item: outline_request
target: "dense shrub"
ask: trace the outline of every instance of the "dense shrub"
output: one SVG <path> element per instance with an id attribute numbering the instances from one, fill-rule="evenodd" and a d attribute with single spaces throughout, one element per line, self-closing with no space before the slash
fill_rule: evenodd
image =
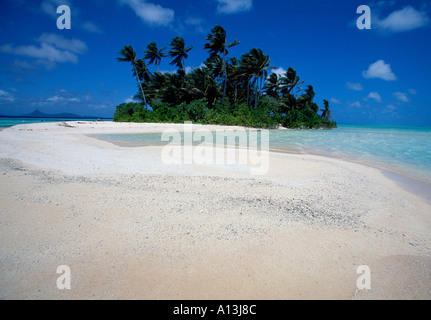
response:
<path id="1" fill-rule="evenodd" d="M 301 110 L 293 109 L 284 114 L 279 111 L 287 108 L 281 104 L 274 98 L 265 96 L 260 99 L 256 108 L 250 108 L 244 103 L 236 105 L 221 104 L 221 103 L 216 104 L 213 109 L 209 109 L 205 99 L 193 100 L 188 104 L 184 102 L 178 105 L 171 106 L 166 103 L 158 101 L 152 102 L 152 110 L 147 110 L 141 103 L 124 103 L 117 106 L 114 116 L 114 121 L 119 122 L 141 122 L 182 123 L 186 121 L 190 121 L 201 124 L 212 124 L 253 127 L 262 128 L 275 128 L 281 125 L 285 127 L 294 128 L 332 128 L 336 127 L 336 123 L 323 118 L 309 108 Z"/>

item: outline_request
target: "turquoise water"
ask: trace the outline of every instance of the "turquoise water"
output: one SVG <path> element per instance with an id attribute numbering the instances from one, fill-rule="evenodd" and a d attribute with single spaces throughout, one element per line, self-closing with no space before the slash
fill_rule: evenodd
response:
<path id="1" fill-rule="evenodd" d="M 368 164 L 391 170 L 427 182 L 431 183 L 431 127 L 398 127 L 351 125 L 340 125 L 338 129 L 328 130 L 270 130 L 269 149 L 285 152 L 322 155 L 334 157 Z M 161 133 L 147 133 L 145 134 L 112 134 L 98 135 L 99 138 L 126 146 L 162 145 L 167 143 L 161 141 Z M 0 118 L 0 129 L 18 124 L 28 123 L 64 121 L 66 119 L 32 119 Z M 79 119 L 83 120 L 96 120 L 94 119 Z"/>
<path id="2" fill-rule="evenodd" d="M 6 128 L 16 125 L 23 124 L 34 123 L 49 122 L 70 121 L 93 121 L 97 119 L 70 119 L 48 118 L 0 118 L 0 130 Z"/>
<path id="3" fill-rule="evenodd" d="M 277 150 L 285 152 L 322 155 L 334 157 L 368 164 L 391 170 L 427 182 L 431 182 L 431 128 L 421 127 L 400 127 L 372 126 L 340 125 L 338 129 L 328 130 L 270 130 L 269 146 L 271 150 Z M 101 138 L 127 146 L 161 145 L 161 133 L 152 133 L 150 134 L 134 134 L 98 135 Z"/>
<path id="4" fill-rule="evenodd" d="M 431 183 L 431 127 L 403 127 L 369 126 L 340 125 L 338 129 L 330 130 L 314 130 L 310 131 L 294 130 L 286 132 L 276 131 L 270 132 L 270 147 L 274 149 L 286 150 L 290 152 L 306 153 L 330 156 L 373 165 L 411 176 Z"/>

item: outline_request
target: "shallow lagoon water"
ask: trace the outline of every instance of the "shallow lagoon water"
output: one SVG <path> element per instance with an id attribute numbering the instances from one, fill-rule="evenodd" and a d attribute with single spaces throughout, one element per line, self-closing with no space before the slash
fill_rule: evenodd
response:
<path id="1" fill-rule="evenodd" d="M 400 127 L 341 125 L 337 129 L 329 130 L 271 130 L 269 137 L 269 148 L 275 151 L 329 156 L 376 166 L 409 176 L 426 182 L 431 183 L 431 128 L 425 127 Z M 144 133 L 142 134 L 114 134 L 98 135 L 99 138 L 124 146 L 135 147 L 153 145 L 162 145 L 168 143 L 161 140 L 161 133 Z"/>

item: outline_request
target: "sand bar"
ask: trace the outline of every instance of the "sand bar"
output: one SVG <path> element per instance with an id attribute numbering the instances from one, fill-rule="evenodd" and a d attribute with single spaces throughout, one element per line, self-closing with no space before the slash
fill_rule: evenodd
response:
<path id="1" fill-rule="evenodd" d="M 430 206 L 423 198 L 405 190 L 378 169 L 355 163 L 325 157 L 271 152 L 269 171 L 265 176 L 253 176 L 245 165 L 164 165 L 161 160 L 161 146 L 127 148 L 87 136 L 92 134 L 161 132 L 167 128 L 182 129 L 182 125 L 154 124 L 128 124 L 77 121 L 79 122 L 24 124 L 0 131 L 0 197 L 2 205 L 0 211 L 0 299 L 324 299 L 431 299 L 431 232 Z M 72 290 L 59 290 L 56 286 L 58 265 L 69 265 L 72 275 Z M 358 290 L 356 282 L 359 276 L 356 272 L 359 265 L 368 265 L 371 270 L 371 290 Z M 205 126 L 213 130 L 219 126 Z"/>

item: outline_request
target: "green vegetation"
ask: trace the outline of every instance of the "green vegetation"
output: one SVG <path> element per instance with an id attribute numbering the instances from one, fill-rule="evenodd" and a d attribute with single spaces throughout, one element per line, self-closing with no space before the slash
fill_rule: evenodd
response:
<path id="1" fill-rule="evenodd" d="M 300 87 L 304 83 L 291 66 L 283 76 L 268 72 L 275 67 L 270 65 L 270 58 L 260 49 L 253 48 L 239 59 L 234 57 L 228 58 L 228 49 L 239 44 L 238 39 L 228 44 L 225 30 L 217 24 L 205 39 L 204 49 L 208 51 L 209 56 L 200 67 L 186 73 L 185 68 L 185 61 L 188 57 L 188 53 L 194 47 L 187 47 L 183 38 L 177 36 L 169 43 L 170 49 L 166 55 L 165 48 L 158 49 L 156 42 L 149 43 L 143 59 L 137 59 L 136 53 L 131 46 L 125 46 L 119 53 L 118 61 L 131 63 L 134 76 L 138 83 L 139 91 L 134 98 L 140 102 L 124 103 L 117 106 L 114 116 L 114 121 L 125 122 L 155 122 L 182 123 L 186 121 L 203 124 L 235 125 L 265 128 L 274 128 L 280 125 L 289 128 L 336 128 L 336 122 L 332 121 L 328 101 L 324 100 L 322 109 L 314 101 L 315 94 L 313 86 Z M 161 58 L 171 57 L 170 64 L 177 67 L 177 73 L 160 73 L 159 68 Z M 148 64 L 156 64 L 158 72 L 151 73 L 148 68 Z"/>

